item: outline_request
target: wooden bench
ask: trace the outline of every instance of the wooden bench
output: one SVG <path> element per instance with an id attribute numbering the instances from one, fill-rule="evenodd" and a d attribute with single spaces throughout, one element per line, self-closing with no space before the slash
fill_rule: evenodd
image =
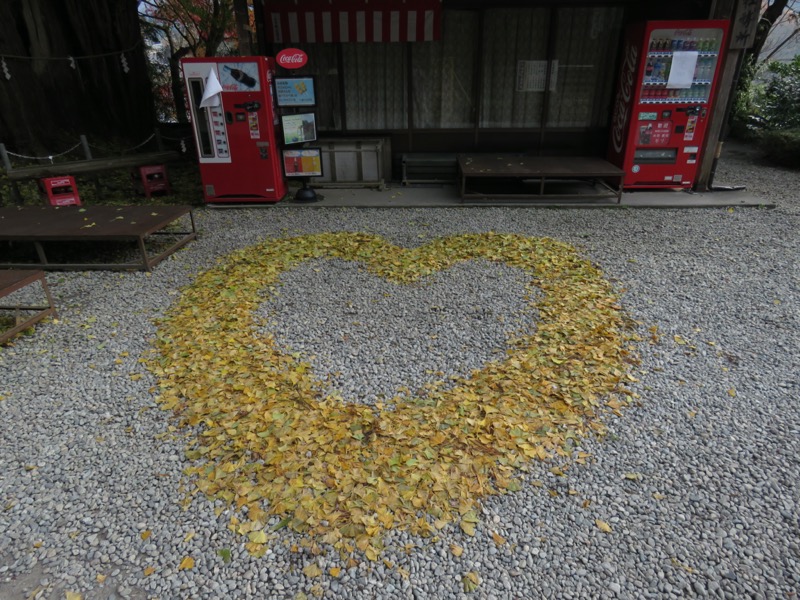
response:
<path id="1" fill-rule="evenodd" d="M 39 281 L 49 304 L 45 306 L 39 305 L 0 305 L 0 311 L 14 311 L 15 317 L 15 324 L 9 329 L 0 330 L 0 344 L 4 343 L 20 332 L 26 329 L 47 316 L 57 316 L 56 311 L 51 294 L 46 282 L 44 270 L 0 270 L 0 298 L 5 298 L 14 292 Z M 34 311 L 34 313 L 22 318 L 20 316 L 20 311 Z"/>
<path id="2" fill-rule="evenodd" d="M 143 206 L 37 207 L 0 208 L 0 242 L 10 242 L 13 246 L 33 245 L 39 262 L 22 262 L 12 256 L 7 256 L 6 248 L 0 247 L 0 268 L 35 268 L 75 270 L 100 269 L 130 270 L 139 269 L 149 271 L 162 260 L 197 237 L 191 206 L 186 205 L 147 205 Z M 63 242 L 73 244 L 79 242 L 86 247 L 83 254 L 93 257 L 99 244 L 113 243 L 119 246 L 136 243 L 138 251 L 138 260 L 125 254 L 120 262 L 88 262 L 78 259 L 55 263 L 49 260 L 45 252 L 45 245 Z M 155 254 L 148 251 L 147 243 L 157 239 L 163 240 L 164 247 L 158 249 Z"/>
<path id="3" fill-rule="evenodd" d="M 456 154 L 430 153 L 411 153 L 402 155 L 402 185 L 408 185 L 414 183 L 452 183 L 456 181 L 458 165 Z"/>
<path id="4" fill-rule="evenodd" d="M 534 199 L 564 198 L 570 195 L 578 199 L 615 196 L 618 204 L 621 199 L 624 171 L 604 160 L 590 157 L 546 157 L 480 154 L 461 154 L 457 156 L 460 195 L 462 202 L 466 199 L 484 199 L 505 198 Z M 576 182 L 590 183 L 595 190 L 598 184 L 602 189 L 599 193 L 547 193 L 546 184 Z"/>

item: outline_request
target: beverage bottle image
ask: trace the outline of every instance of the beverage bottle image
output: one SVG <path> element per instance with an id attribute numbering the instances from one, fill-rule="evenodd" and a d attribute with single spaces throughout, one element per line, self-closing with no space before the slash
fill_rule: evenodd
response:
<path id="1" fill-rule="evenodd" d="M 649 59 L 646 65 L 645 74 L 645 81 L 649 81 L 652 77 L 654 68 L 653 61 L 652 59 Z"/>
<path id="2" fill-rule="evenodd" d="M 232 78 L 247 87 L 254 87 L 256 84 L 256 80 L 252 77 L 246 73 L 239 69 L 234 68 L 224 65 L 223 69 L 230 73 Z"/>

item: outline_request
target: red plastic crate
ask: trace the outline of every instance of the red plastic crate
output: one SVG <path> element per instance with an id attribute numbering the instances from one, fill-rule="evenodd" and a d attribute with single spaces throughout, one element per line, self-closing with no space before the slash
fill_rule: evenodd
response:
<path id="1" fill-rule="evenodd" d="M 171 190 L 167 176 L 166 167 L 163 165 L 149 165 L 138 167 L 134 173 L 133 176 L 135 186 L 139 192 L 144 194 L 149 200 L 152 194 L 157 192 L 161 193 L 170 194 Z"/>
<path id="2" fill-rule="evenodd" d="M 51 206 L 81 206 L 81 202 L 74 178 L 69 175 L 64 177 L 46 178 L 40 179 L 40 188 L 44 196 Z"/>

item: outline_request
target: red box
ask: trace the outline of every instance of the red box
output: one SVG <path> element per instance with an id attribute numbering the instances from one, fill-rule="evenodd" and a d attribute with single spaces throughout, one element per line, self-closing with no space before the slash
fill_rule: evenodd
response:
<path id="1" fill-rule="evenodd" d="M 79 196 L 74 178 L 70 176 L 65 177 L 47 178 L 40 179 L 40 188 L 51 206 L 81 206 L 81 201 Z"/>

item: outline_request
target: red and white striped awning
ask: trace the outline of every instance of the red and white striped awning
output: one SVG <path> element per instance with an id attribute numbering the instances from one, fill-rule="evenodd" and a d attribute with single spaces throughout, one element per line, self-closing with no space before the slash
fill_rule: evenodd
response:
<path id="1" fill-rule="evenodd" d="M 269 42 L 280 44 L 354 42 L 407 42 L 440 40 L 441 27 L 441 0 L 267 0 L 265 6 L 267 38 Z"/>

